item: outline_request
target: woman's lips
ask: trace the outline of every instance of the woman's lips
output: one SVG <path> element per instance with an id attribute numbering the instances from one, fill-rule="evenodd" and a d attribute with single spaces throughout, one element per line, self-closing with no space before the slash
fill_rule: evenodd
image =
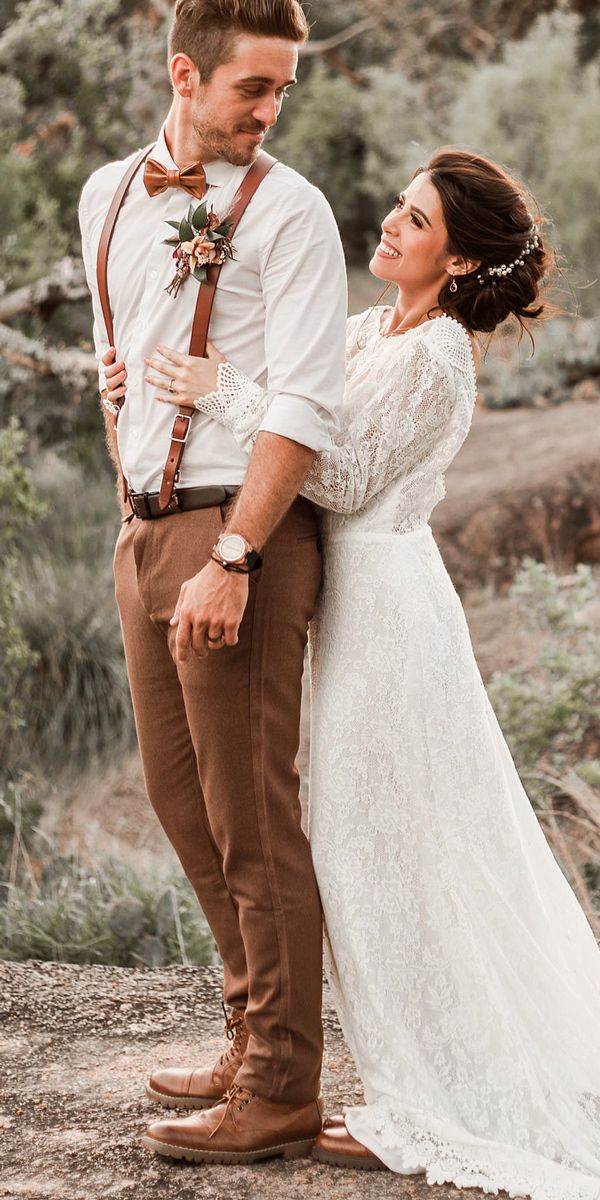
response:
<path id="1" fill-rule="evenodd" d="M 394 247 L 383 238 L 377 248 L 376 253 L 384 257 L 391 259 L 396 259 L 401 256 L 401 252 Z"/>

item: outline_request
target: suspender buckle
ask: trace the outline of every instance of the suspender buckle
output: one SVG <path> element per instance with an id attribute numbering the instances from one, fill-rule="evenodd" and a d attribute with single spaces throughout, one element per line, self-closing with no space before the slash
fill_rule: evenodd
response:
<path id="1" fill-rule="evenodd" d="M 178 414 L 176 415 L 171 433 L 171 441 L 179 443 L 183 445 L 187 442 L 191 426 L 192 416 L 191 414 Z M 185 431 L 181 434 L 181 427 L 177 422 L 188 422 L 185 426 Z"/>

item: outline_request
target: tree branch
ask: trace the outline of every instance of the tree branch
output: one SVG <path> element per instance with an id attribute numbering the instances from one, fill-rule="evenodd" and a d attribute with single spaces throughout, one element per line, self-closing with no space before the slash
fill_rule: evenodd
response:
<path id="1" fill-rule="evenodd" d="M 77 389 L 90 385 L 97 375 L 97 362 L 94 354 L 74 348 L 57 349 L 30 338 L 4 324 L 0 324 L 0 355 L 10 363 L 26 368 L 41 376 L 56 376 L 63 383 Z"/>
<path id="2" fill-rule="evenodd" d="M 373 27 L 375 23 L 374 18 L 368 17 L 354 24 L 344 31 L 325 39 L 309 41 L 299 47 L 299 55 L 305 57 L 312 57 L 329 53 L 359 36 L 368 29 Z"/>
<path id="3" fill-rule="evenodd" d="M 18 313 L 53 309 L 64 302 L 74 302 L 87 298 L 88 294 L 83 265 L 80 259 L 66 257 L 57 263 L 48 276 L 0 297 L 0 322 L 10 321 Z"/>

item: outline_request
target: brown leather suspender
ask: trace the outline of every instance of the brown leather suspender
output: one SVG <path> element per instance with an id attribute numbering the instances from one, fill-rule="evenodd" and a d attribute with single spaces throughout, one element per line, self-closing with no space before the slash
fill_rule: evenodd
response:
<path id="1" fill-rule="evenodd" d="M 109 344 L 114 346 L 114 330 L 109 298 L 107 277 L 109 249 L 119 212 L 133 178 L 153 148 L 154 143 L 144 149 L 128 168 L 112 200 L 100 237 L 97 261 L 97 277 L 99 293 Z M 163 511 L 170 506 L 194 412 L 180 407 L 173 424 L 169 452 L 161 483 L 159 506 Z M 192 324 L 189 355 L 205 358 L 209 327 L 221 266 L 213 265 L 208 268 L 208 281 L 200 285 Z M 230 215 L 232 237 L 252 197 L 277 160 L 262 151 L 243 180 Z M 115 415 L 115 426 L 119 420 Z"/>
<path id="2" fill-rule="evenodd" d="M 189 432 L 194 410 L 180 408 L 173 424 L 169 452 L 160 488 L 159 507 L 164 511 L 170 504 Z M 190 356 L 205 357 L 209 327 L 217 285 L 222 267 L 214 264 L 208 268 L 208 280 L 200 285 L 193 319 L 189 350 Z M 230 216 L 231 228 L 228 236 L 232 238 L 249 203 L 258 188 L 277 160 L 263 151 L 246 175 L 237 194 Z"/>

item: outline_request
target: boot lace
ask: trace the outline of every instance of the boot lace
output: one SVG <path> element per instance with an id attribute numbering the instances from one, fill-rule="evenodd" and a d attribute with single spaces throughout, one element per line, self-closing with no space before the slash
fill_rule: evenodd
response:
<path id="1" fill-rule="evenodd" d="M 233 1107 L 237 1107 L 238 1111 L 242 1111 L 254 1097 L 254 1093 L 241 1086 L 233 1084 L 222 1099 L 225 1101 L 225 1106 L 219 1122 L 209 1136 L 209 1141 L 217 1134 Z"/>
<path id="2" fill-rule="evenodd" d="M 239 1057 L 242 1049 L 241 1044 L 243 1029 L 243 1018 L 232 1020 L 224 1003 L 221 1001 L 225 1019 L 225 1033 L 227 1038 L 232 1044 L 222 1053 L 218 1061 L 218 1066 L 224 1066 L 234 1057 Z"/>

